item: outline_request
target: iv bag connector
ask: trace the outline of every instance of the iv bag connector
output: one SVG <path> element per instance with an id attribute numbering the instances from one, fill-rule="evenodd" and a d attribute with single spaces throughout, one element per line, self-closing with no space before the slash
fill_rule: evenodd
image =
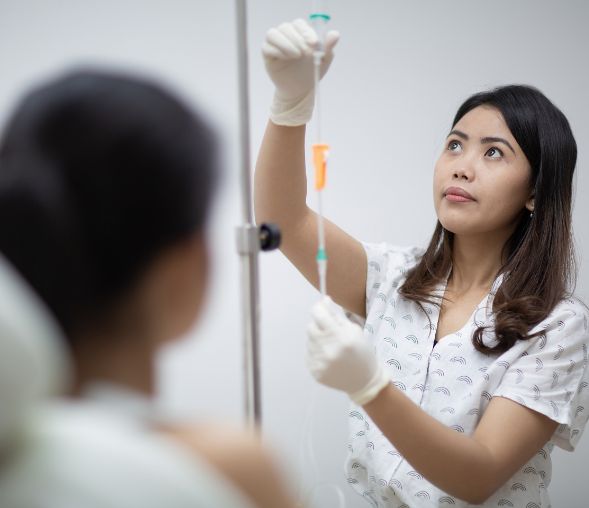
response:
<path id="1" fill-rule="evenodd" d="M 322 20 L 326 22 L 330 21 L 332 17 L 328 14 L 324 13 L 313 13 L 309 15 L 309 19 L 312 21 L 317 20 Z"/>

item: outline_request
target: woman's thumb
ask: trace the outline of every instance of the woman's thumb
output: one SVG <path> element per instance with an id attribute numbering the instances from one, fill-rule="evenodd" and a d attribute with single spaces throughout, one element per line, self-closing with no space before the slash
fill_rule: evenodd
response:
<path id="1" fill-rule="evenodd" d="M 325 49 L 325 52 L 328 53 L 332 52 L 334 48 L 338 42 L 340 38 L 340 34 L 338 31 L 332 30 L 327 33 L 325 37 L 324 45 Z"/>

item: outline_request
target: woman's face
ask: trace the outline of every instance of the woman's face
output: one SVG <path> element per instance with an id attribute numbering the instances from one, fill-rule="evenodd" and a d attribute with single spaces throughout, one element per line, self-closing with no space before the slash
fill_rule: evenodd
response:
<path id="1" fill-rule="evenodd" d="M 533 210 L 533 202 L 530 185 L 531 169 L 529 163 L 498 110 L 489 106 L 479 106 L 464 115 L 447 137 L 444 149 L 435 166 L 434 183 L 434 205 L 439 220 L 445 229 L 457 235 L 477 235 L 502 231 L 511 234 L 523 209 Z"/>

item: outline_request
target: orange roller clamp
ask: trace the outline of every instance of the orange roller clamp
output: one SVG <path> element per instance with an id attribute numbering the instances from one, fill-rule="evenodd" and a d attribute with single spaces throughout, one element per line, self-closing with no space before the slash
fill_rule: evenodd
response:
<path id="1" fill-rule="evenodd" d="M 329 149 L 329 145 L 325 144 L 312 144 L 313 156 L 313 161 L 315 169 L 315 190 L 322 190 L 325 186 L 326 180 L 327 160 Z"/>

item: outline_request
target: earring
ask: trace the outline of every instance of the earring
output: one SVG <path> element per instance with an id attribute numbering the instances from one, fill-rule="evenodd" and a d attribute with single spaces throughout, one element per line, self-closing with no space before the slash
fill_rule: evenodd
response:
<path id="1" fill-rule="evenodd" d="M 529 217 L 531 220 L 534 216 L 534 211 L 531 211 Z"/>

